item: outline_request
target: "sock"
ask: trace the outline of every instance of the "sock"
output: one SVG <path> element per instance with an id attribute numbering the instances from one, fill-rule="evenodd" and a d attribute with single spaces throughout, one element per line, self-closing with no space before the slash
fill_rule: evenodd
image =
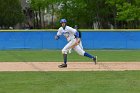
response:
<path id="1" fill-rule="evenodd" d="M 85 52 L 84 55 L 85 56 L 91 58 L 95 58 L 93 56 Z"/>
<path id="2" fill-rule="evenodd" d="M 67 54 L 63 54 L 64 64 L 67 64 Z"/>

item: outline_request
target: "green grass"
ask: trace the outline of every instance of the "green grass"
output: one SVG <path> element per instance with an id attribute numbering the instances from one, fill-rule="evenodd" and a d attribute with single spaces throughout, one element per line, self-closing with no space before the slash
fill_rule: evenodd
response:
<path id="1" fill-rule="evenodd" d="M 16 62 L 14 61 L 19 62 L 62 62 L 63 60 L 63 58 L 60 50 L 2 50 L 4 51 L 0 51 L 0 62 Z M 98 61 L 102 62 L 106 62 L 110 61 L 115 62 L 123 61 L 128 62 L 134 61 L 135 62 L 140 62 L 140 50 L 93 50 L 95 51 L 91 50 L 87 50 L 86 52 L 87 52 L 93 55 L 97 55 L 98 57 Z M 82 56 L 80 56 L 76 53 L 74 51 L 70 54 L 68 54 L 68 61 L 73 62 L 86 62 L 84 61 L 88 62 L 93 60 L 90 59 Z"/>
<path id="2" fill-rule="evenodd" d="M 19 62 L 57 62 L 55 61 L 62 62 L 63 60 L 63 58 L 60 50 L 2 50 L 4 51 L 0 51 L 0 62 L 16 62 L 14 61 Z M 113 61 L 117 62 L 121 61 L 128 62 L 134 61 L 135 62 L 140 62 L 140 50 L 103 50 L 105 51 L 101 50 L 88 50 L 85 52 L 87 52 L 93 55 L 97 55 L 98 57 L 98 61 L 102 62 L 106 62 L 110 61 L 115 62 Z M 68 54 L 68 61 L 73 62 L 86 62 L 84 61 L 88 62 L 93 60 L 90 59 L 82 56 L 80 56 L 76 53 L 74 51 L 70 54 Z"/>
<path id="3" fill-rule="evenodd" d="M 140 91 L 140 71 L 94 71 L 88 72 L 0 72 L 0 93 L 139 93 Z M 61 53 L 61 51 L 47 50 L 2 50 L 4 51 L 0 51 L 0 62 L 12 62 L 16 61 L 17 62 L 22 62 L 20 61 L 26 62 L 30 61 L 31 62 L 40 62 L 38 61 L 47 62 L 52 62 L 59 61 L 59 62 L 63 61 Z M 93 51 L 91 50 L 86 51 L 91 54 L 99 56 L 98 57 L 98 61 L 104 61 L 102 62 L 113 61 L 117 62 L 120 61 L 124 61 L 128 62 L 132 61 L 137 62 L 135 61 L 140 62 L 140 50 L 118 50 L 120 51 L 114 50 L 103 50 L 105 51 L 99 50 L 95 50 Z M 85 57 L 80 56 L 74 52 L 72 52 L 72 53 L 68 55 L 68 61 L 84 61 L 90 61 L 92 60 Z"/>
<path id="4" fill-rule="evenodd" d="M 101 71 L 97 71 L 95 72 L 0 72 L 0 93 L 139 93 L 140 91 L 140 71 L 119 71 L 117 72 L 111 71 L 105 72 L 107 71 L 99 72 Z"/>

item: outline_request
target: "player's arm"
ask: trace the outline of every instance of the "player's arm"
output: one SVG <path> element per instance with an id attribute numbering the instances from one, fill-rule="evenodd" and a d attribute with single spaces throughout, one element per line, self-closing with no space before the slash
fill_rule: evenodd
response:
<path id="1" fill-rule="evenodd" d="M 80 38 L 76 38 L 76 43 L 71 46 L 70 49 L 73 48 L 79 44 L 80 40 Z"/>
<path id="2" fill-rule="evenodd" d="M 78 45 L 80 42 L 79 32 L 77 30 L 75 34 L 76 41 L 75 45 Z"/>
<path id="3" fill-rule="evenodd" d="M 61 36 L 55 35 L 55 40 L 58 40 L 60 37 Z"/>
<path id="4" fill-rule="evenodd" d="M 59 28 L 57 33 L 54 38 L 56 39 L 54 40 L 58 40 L 59 39 L 61 34 L 63 34 L 61 32 L 61 28 Z"/>
<path id="5" fill-rule="evenodd" d="M 75 44 L 74 44 L 69 48 L 74 48 L 76 46 L 80 43 L 79 33 L 80 32 L 76 31 L 75 36 L 76 40 Z"/>

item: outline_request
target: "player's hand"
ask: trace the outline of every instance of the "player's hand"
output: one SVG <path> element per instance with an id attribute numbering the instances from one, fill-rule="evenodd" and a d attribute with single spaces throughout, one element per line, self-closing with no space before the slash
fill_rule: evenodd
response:
<path id="1" fill-rule="evenodd" d="M 75 46 L 79 45 L 80 41 L 80 38 L 76 38 L 76 40 L 75 44 L 73 44 L 70 48 L 70 49 L 75 47 Z"/>
<path id="2" fill-rule="evenodd" d="M 80 38 L 76 38 L 76 42 L 75 45 L 78 45 L 80 42 Z"/>
<path id="3" fill-rule="evenodd" d="M 59 38 L 60 37 L 56 35 L 54 38 L 56 39 L 54 40 L 58 40 Z"/>

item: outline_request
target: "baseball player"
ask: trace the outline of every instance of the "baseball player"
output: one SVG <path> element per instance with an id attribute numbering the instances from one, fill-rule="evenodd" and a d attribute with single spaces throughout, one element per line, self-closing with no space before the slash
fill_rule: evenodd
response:
<path id="1" fill-rule="evenodd" d="M 64 35 L 68 42 L 64 47 L 62 50 L 63 58 L 64 59 L 64 63 L 58 66 L 59 68 L 63 68 L 67 67 L 67 53 L 70 49 L 74 49 L 79 55 L 84 56 L 85 56 L 92 59 L 95 63 L 96 65 L 97 60 L 97 56 L 93 56 L 86 52 L 81 48 L 79 44 L 80 42 L 79 34 L 77 30 L 71 27 L 66 25 L 67 21 L 66 19 L 61 19 L 60 22 L 61 26 L 58 30 L 57 35 L 56 34 L 55 38 L 57 41 L 60 37 L 60 35 Z"/>

